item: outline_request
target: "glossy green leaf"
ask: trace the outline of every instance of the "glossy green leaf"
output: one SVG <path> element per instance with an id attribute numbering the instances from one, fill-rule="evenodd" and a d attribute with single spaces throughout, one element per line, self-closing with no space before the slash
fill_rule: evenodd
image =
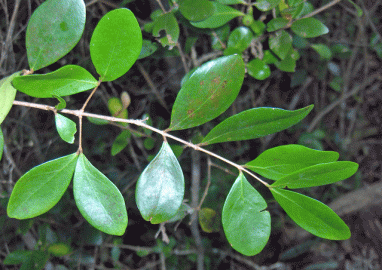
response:
<path id="1" fill-rule="evenodd" d="M 61 138 L 62 139 L 66 142 L 72 144 L 74 141 L 74 136 L 77 131 L 75 122 L 74 122 L 70 119 L 62 115 L 57 113 L 55 116 L 55 121 L 57 130 Z"/>
<path id="2" fill-rule="evenodd" d="M 61 110 L 66 108 L 66 102 L 62 97 L 55 95 L 52 96 L 57 99 L 60 102 L 55 106 L 56 110 Z"/>
<path id="3" fill-rule="evenodd" d="M 289 52 L 292 47 L 292 38 L 290 34 L 289 34 L 284 30 L 275 33 L 270 36 L 269 40 L 269 44 L 270 48 L 276 55 L 282 59 L 285 59 Z"/>
<path id="4" fill-rule="evenodd" d="M 209 233 L 218 232 L 220 229 L 220 221 L 221 219 L 217 212 L 210 208 L 201 208 L 198 214 L 198 217 L 199 223 L 203 231 Z"/>
<path id="5" fill-rule="evenodd" d="M 69 0 L 65 1 L 59 0 L 47 0 L 36 9 L 32 15 L 27 27 L 26 36 L 26 40 L 27 56 L 30 68 L 34 70 L 37 70 L 52 64 L 65 55 L 75 46 L 81 37 L 84 30 L 86 13 L 85 5 L 83 0 Z"/>
<path id="6" fill-rule="evenodd" d="M 253 4 L 261 11 L 267 11 L 272 9 L 278 6 L 281 0 L 258 0 Z"/>
<path id="7" fill-rule="evenodd" d="M 130 140 L 131 134 L 131 132 L 127 130 L 123 130 L 116 138 L 112 145 L 111 151 L 111 155 L 114 156 L 116 155 L 124 149 L 128 144 Z"/>
<path id="8" fill-rule="evenodd" d="M 214 7 L 213 3 L 207 0 L 179 0 L 179 10 L 185 18 L 191 21 L 201 21 L 206 19 L 211 16 L 214 12 L 215 7 Z"/>
<path id="9" fill-rule="evenodd" d="M 256 108 L 244 111 L 228 118 L 211 130 L 205 137 L 202 142 L 202 144 L 209 144 L 221 142 L 247 140 L 262 137 L 285 129 L 301 121 L 313 108 L 313 104 L 304 108 L 294 111 L 290 111 L 277 108 Z"/>
<path id="10" fill-rule="evenodd" d="M 102 81 L 112 81 L 120 77 L 126 73 L 136 61 L 141 51 L 142 45 L 142 34 L 138 23 L 134 15 L 129 9 L 122 8 L 113 10 L 104 15 L 94 30 L 90 43 L 90 53 L 91 59 Z"/>
<path id="11" fill-rule="evenodd" d="M 344 240 L 350 238 L 351 234 L 349 228 L 337 214 L 326 205 L 314 199 L 301 194 L 286 190 L 277 188 L 270 188 L 271 192 L 276 200 L 292 220 L 296 222 L 299 226 L 316 236 L 327 239 L 334 240 Z"/>
<path id="12" fill-rule="evenodd" d="M 228 241 L 235 250 L 247 256 L 252 256 L 259 253 L 264 247 L 269 239 L 271 228 L 271 220 L 270 213 L 264 210 L 267 206 L 266 202 L 263 198 L 250 184 L 241 172 L 235 181 L 227 197 L 223 207 L 222 216 L 222 220 L 224 231 Z"/>
<path id="13" fill-rule="evenodd" d="M 142 59 L 151 55 L 158 49 L 158 44 L 156 43 L 154 43 L 149 40 L 143 40 L 142 43 L 142 48 L 140 53 L 138 57 L 138 59 Z"/>
<path id="14" fill-rule="evenodd" d="M 191 23 L 194 27 L 201 28 L 217 28 L 224 25 L 225 24 L 229 21 L 239 16 L 244 16 L 245 14 L 240 11 L 228 6 L 222 4 L 217 2 L 211 2 L 214 6 L 215 11 L 214 11 L 213 15 L 209 17 L 205 20 L 198 22 L 191 22 Z"/>
<path id="15" fill-rule="evenodd" d="M 338 160 L 339 154 L 333 151 L 320 151 L 311 149 L 301 145 L 290 144 L 290 145 L 279 146 L 267 150 L 260 154 L 255 160 L 249 162 L 244 166 L 270 180 L 278 180 L 290 174 L 292 174 L 300 170 L 317 164 L 334 162 Z"/>
<path id="16" fill-rule="evenodd" d="M 289 20 L 284 18 L 274 18 L 268 22 L 267 25 L 267 30 L 268 32 L 272 32 L 280 29 L 286 27 L 289 22 Z"/>
<path id="17" fill-rule="evenodd" d="M 2 123 L 13 105 L 13 102 L 15 98 L 17 90 L 11 85 L 13 79 L 19 76 L 20 76 L 20 72 L 16 72 L 10 76 L 4 78 L 0 80 L 0 124 Z"/>
<path id="18" fill-rule="evenodd" d="M 46 212 L 52 208 L 60 199 L 66 190 L 72 178 L 78 156 L 75 152 L 73 154 L 49 161 L 31 169 L 26 173 L 17 181 L 11 194 L 7 208 L 7 213 L 9 217 L 19 219 L 33 218 Z"/>
<path id="19" fill-rule="evenodd" d="M 0 159 L 1 161 L 4 147 L 4 138 L 3 133 L 1 129 L 1 126 L 0 129 Z"/>
<path id="20" fill-rule="evenodd" d="M 333 183 L 344 180 L 355 174 L 358 168 L 358 164 L 353 162 L 347 161 L 339 161 L 335 162 L 318 164 L 308 167 L 304 168 L 282 178 L 272 184 L 272 187 L 287 187 L 292 189 L 309 187 L 325 185 Z"/>
<path id="21" fill-rule="evenodd" d="M 172 110 L 170 130 L 176 130 L 185 129 L 197 126 L 207 122 L 215 118 L 225 111 L 233 102 L 236 98 L 239 92 L 244 79 L 245 68 L 242 58 L 238 55 L 230 55 L 207 62 L 197 69 L 187 81 L 183 85 L 176 99 Z"/>
<path id="22" fill-rule="evenodd" d="M 271 71 L 270 68 L 264 61 L 257 58 L 248 62 L 247 67 L 248 74 L 258 80 L 263 80 L 267 78 L 271 75 Z"/>
<path id="23" fill-rule="evenodd" d="M 353 5 L 357 12 L 357 16 L 360 17 L 362 17 L 363 13 L 363 10 L 355 3 L 351 0 L 346 0 Z"/>
<path id="24" fill-rule="evenodd" d="M 227 47 L 230 48 L 234 48 L 241 52 L 248 48 L 251 43 L 253 36 L 252 32 L 249 28 L 242 26 L 240 26 L 233 30 L 230 35 L 228 40 Z"/>
<path id="25" fill-rule="evenodd" d="M 312 44 L 311 47 L 320 55 L 321 59 L 328 60 L 330 60 L 332 57 L 332 53 L 330 49 L 327 45 L 323 44 Z"/>
<path id="26" fill-rule="evenodd" d="M 215 0 L 218 2 L 225 5 L 243 4 L 245 3 L 245 0 Z"/>
<path id="27" fill-rule="evenodd" d="M 73 182 L 73 191 L 76 204 L 83 217 L 93 226 L 99 230 L 108 234 L 117 235 L 123 235 L 126 229 L 128 220 L 126 208 L 123 196 L 115 185 L 103 174 L 90 163 L 82 152 L 79 156 L 74 175 Z"/>
<path id="28" fill-rule="evenodd" d="M 80 66 L 72 65 L 67 65 L 53 72 L 46 74 L 41 74 L 22 76 L 15 78 L 12 83 L 16 89 L 24 93 L 33 97 L 44 98 L 51 98 L 55 95 L 61 97 L 76 94 L 96 87 L 98 83 L 96 79 L 86 70 Z"/>
<path id="29" fill-rule="evenodd" d="M 311 38 L 320 36 L 328 33 L 329 29 L 320 21 L 314 18 L 310 17 L 311 18 L 306 18 L 298 20 L 294 22 L 293 23 L 291 27 L 292 30 L 295 34 L 305 38 Z"/>
<path id="30" fill-rule="evenodd" d="M 145 169 L 139 178 L 137 183 L 135 196 L 138 208 L 142 216 L 146 221 L 150 221 L 152 224 L 156 224 L 170 220 L 178 211 L 182 203 L 184 195 L 184 190 L 185 186 L 183 173 L 178 161 L 167 142 L 165 140 L 159 152 L 156 156 Z"/>
<path id="31" fill-rule="evenodd" d="M 165 36 L 159 39 L 159 40 L 163 46 L 170 46 L 170 48 L 174 47 L 177 44 L 180 32 L 178 23 L 173 13 L 165 13 L 156 18 L 154 22 L 153 32 L 153 36 L 159 37 L 160 35 L 160 31 L 163 30 L 167 33 L 166 34 Z"/>

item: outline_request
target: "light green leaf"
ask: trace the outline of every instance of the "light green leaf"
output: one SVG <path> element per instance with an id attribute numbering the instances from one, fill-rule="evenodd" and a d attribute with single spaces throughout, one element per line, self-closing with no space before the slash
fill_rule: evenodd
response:
<path id="1" fill-rule="evenodd" d="M 300 170 L 317 164 L 324 163 L 334 162 L 338 160 L 339 154 L 333 151 L 320 151 L 311 149 L 301 145 L 290 144 L 290 145 L 279 146 L 267 150 L 260 154 L 255 160 L 249 162 L 244 166 L 270 180 L 278 180 L 286 176 L 294 173 Z"/>
<path id="2" fill-rule="evenodd" d="M 292 39 L 291 35 L 286 32 L 285 30 L 281 30 L 271 35 L 269 39 L 269 44 L 270 48 L 276 55 L 282 59 L 285 59 L 289 52 L 292 47 Z"/>
<path id="3" fill-rule="evenodd" d="M 245 3 L 245 0 L 215 0 L 218 2 L 225 5 L 243 4 Z"/>
<path id="4" fill-rule="evenodd" d="M 215 11 L 212 16 L 209 17 L 205 20 L 198 22 L 190 22 L 194 27 L 201 28 L 217 28 L 224 25 L 225 24 L 229 21 L 239 16 L 244 16 L 245 14 L 240 11 L 228 6 L 222 4 L 217 2 L 210 2 L 214 5 Z"/>
<path id="5" fill-rule="evenodd" d="M 225 111 L 233 102 L 236 98 L 239 92 L 244 79 L 245 69 L 243 59 L 238 55 L 230 55 L 207 62 L 197 69 L 187 81 L 183 85 L 176 99 L 172 110 L 170 130 L 176 130 L 185 129 L 197 126 L 207 122 L 215 118 Z"/>
<path id="6" fill-rule="evenodd" d="M 1 129 L 1 126 L 0 129 L 0 159 L 1 161 L 4 147 L 4 138 L 3 133 Z"/>
<path id="7" fill-rule="evenodd" d="M 80 66 L 72 65 L 67 65 L 53 72 L 46 74 L 41 74 L 22 76 L 15 78 L 12 83 L 16 89 L 32 97 L 45 98 L 51 98 L 54 96 L 67 96 L 82 92 L 97 87 L 97 80 L 86 70 Z"/>
<path id="8" fill-rule="evenodd" d="M 294 59 L 293 58 L 291 53 L 289 53 L 284 59 L 275 63 L 275 66 L 282 71 L 287 72 L 295 72 L 296 64 L 296 60 Z M 293 51 L 293 49 L 290 50 Z"/>
<path id="9" fill-rule="evenodd" d="M 66 142 L 72 144 L 74 141 L 74 136 L 77 131 L 75 122 L 74 122 L 70 119 L 62 115 L 57 113 L 55 116 L 55 121 L 57 130 L 61 138 L 62 139 Z"/>
<path id="10" fill-rule="evenodd" d="M 258 80 L 263 80 L 267 78 L 271 75 L 271 71 L 269 66 L 262 60 L 259 59 L 259 57 L 248 62 L 247 67 L 248 74 Z"/>
<path id="11" fill-rule="evenodd" d="M 281 0 L 258 0 L 253 4 L 261 11 L 267 11 L 272 9 L 278 6 Z"/>
<path id="12" fill-rule="evenodd" d="M 166 32 L 165 36 L 159 39 L 159 40 L 163 46 L 170 46 L 170 48 L 174 47 L 177 44 L 180 32 L 178 23 L 173 13 L 165 13 L 156 18 L 154 22 L 153 32 L 153 36 L 159 37 L 159 33 L 162 29 Z"/>
<path id="13" fill-rule="evenodd" d="M 182 203 L 184 195 L 184 190 L 185 186 L 183 173 L 178 161 L 176 158 L 167 142 L 164 142 L 159 152 L 156 156 L 145 169 L 139 178 L 137 183 L 135 196 L 138 208 L 143 218 L 153 224 L 161 223 L 169 220 L 176 215 Z"/>
<path id="14" fill-rule="evenodd" d="M 323 23 L 318 20 L 314 18 L 310 17 L 311 18 L 306 18 L 298 20 L 294 22 L 293 23 L 291 27 L 292 30 L 295 34 L 305 38 L 311 38 L 320 36 L 328 33 L 330 31 L 329 30 Z"/>
<path id="15" fill-rule="evenodd" d="M 102 81 L 112 81 L 120 77 L 126 73 L 136 61 L 141 51 L 142 45 L 142 34 L 138 23 L 134 15 L 129 9 L 122 8 L 113 10 L 104 15 L 94 30 L 90 43 L 90 53 L 91 59 Z"/>
<path id="16" fill-rule="evenodd" d="M 138 57 L 138 59 L 142 59 L 151 55 L 158 49 L 158 44 L 156 43 L 154 43 L 149 40 L 143 40 L 142 43 L 142 48 L 140 53 Z"/>
<path id="17" fill-rule="evenodd" d="M 236 49 L 240 53 L 247 49 L 251 43 L 253 36 L 252 32 L 249 28 L 242 26 L 240 26 L 233 30 L 230 35 L 228 40 L 227 47 Z"/>
<path id="18" fill-rule="evenodd" d="M 52 208 L 60 199 L 66 190 L 72 178 L 78 156 L 75 152 L 73 154 L 49 161 L 31 169 L 18 180 L 11 194 L 7 208 L 7 213 L 9 217 L 19 219 L 33 218 L 46 212 Z"/>
<path id="19" fill-rule="evenodd" d="M 34 70 L 37 70 L 52 64 L 65 55 L 75 46 L 81 37 L 84 29 L 86 13 L 85 5 L 83 0 L 69 0 L 65 1 L 59 0 L 47 0 L 36 9 L 32 15 L 27 27 L 26 36 L 26 40 L 27 56 L 30 68 Z"/>
<path id="20" fill-rule="evenodd" d="M 228 241 L 235 250 L 247 256 L 252 256 L 259 253 L 264 247 L 269 239 L 271 228 L 271 220 L 270 213 L 264 210 L 267 206 L 266 202 L 263 198 L 250 184 L 241 172 L 235 181 L 227 197 L 223 207 L 222 220 L 224 231 Z"/>
<path id="21" fill-rule="evenodd" d="M 62 97 L 55 95 L 52 96 L 57 99 L 60 102 L 55 106 L 56 110 L 61 110 L 65 108 L 66 108 L 66 102 Z"/>
<path id="22" fill-rule="evenodd" d="M 14 78 L 20 76 L 20 72 L 16 72 L 10 76 L 4 78 L 0 80 L 0 124 L 2 123 L 9 112 L 13 104 L 16 94 L 16 90 L 12 85 L 11 83 Z"/>
<path id="23" fill-rule="evenodd" d="M 207 0 L 180 0 L 179 3 L 179 10 L 185 18 L 191 21 L 201 21 L 206 19 L 211 16 L 214 12 L 214 7 L 213 3 Z"/>
<path id="24" fill-rule="evenodd" d="M 276 200 L 292 220 L 296 222 L 299 226 L 311 233 L 319 237 L 332 240 L 344 240 L 350 238 L 351 234 L 348 227 L 334 211 L 324 204 L 312 198 L 287 190 L 276 188 L 271 188 L 270 190 Z"/>
<path id="25" fill-rule="evenodd" d="M 328 60 L 330 60 L 332 57 L 332 53 L 330 49 L 327 45 L 323 44 L 311 44 L 311 47 L 320 55 L 321 59 Z"/>
<path id="26" fill-rule="evenodd" d="M 209 233 L 218 232 L 220 229 L 220 221 L 221 219 L 217 212 L 210 208 L 201 208 L 198 214 L 198 217 L 199 223 L 203 231 Z"/>
<path id="27" fill-rule="evenodd" d="M 357 16 L 360 17 L 362 17 L 363 14 L 363 10 L 356 4 L 351 0 L 346 0 L 349 2 L 353 5 L 357 12 Z"/>
<path id="28" fill-rule="evenodd" d="M 272 184 L 272 187 L 287 187 L 292 189 L 309 187 L 325 185 L 337 182 L 346 179 L 355 174 L 358 168 L 358 164 L 353 162 L 347 161 L 339 161 L 335 162 L 318 164 L 308 167 L 304 168 L 282 178 Z"/>
<path id="29" fill-rule="evenodd" d="M 262 137 L 285 129 L 301 121 L 313 108 L 313 104 L 304 108 L 294 111 L 290 111 L 277 108 L 256 108 L 244 111 L 228 118 L 211 130 L 205 137 L 202 142 L 203 145 L 221 142 L 247 140 Z"/>
<path id="30" fill-rule="evenodd" d="M 289 20 L 284 18 L 274 18 L 268 22 L 267 25 L 267 30 L 268 32 L 272 32 L 280 29 L 286 27 L 289 22 Z"/>
<path id="31" fill-rule="evenodd" d="M 116 138 L 112 145 L 111 151 L 111 155 L 114 156 L 116 155 L 124 149 L 128 144 L 130 140 L 131 134 L 131 132 L 127 130 L 123 130 Z"/>
<path id="32" fill-rule="evenodd" d="M 93 226 L 99 230 L 108 234 L 117 235 L 123 235 L 127 226 L 128 220 L 126 208 L 123 197 L 117 187 L 103 174 L 90 163 L 83 153 L 81 153 L 76 166 L 73 181 L 73 191 L 76 204 L 83 217 Z"/>

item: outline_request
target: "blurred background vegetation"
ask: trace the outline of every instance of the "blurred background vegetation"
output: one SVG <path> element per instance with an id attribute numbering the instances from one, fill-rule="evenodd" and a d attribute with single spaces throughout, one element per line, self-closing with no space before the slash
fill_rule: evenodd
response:
<path id="1" fill-rule="evenodd" d="M 316 15 L 331 31 L 327 34 L 315 39 L 294 38 L 293 43 L 301 55 L 294 74 L 273 69 L 270 77 L 262 82 L 247 75 L 240 94 L 230 109 L 217 119 L 201 127 L 175 132 L 175 136 L 196 141 L 221 120 L 240 111 L 255 107 L 276 107 L 291 110 L 314 104 L 314 109 L 302 122 L 285 131 L 256 140 L 218 144 L 208 147 L 214 152 L 240 164 L 250 161 L 266 149 L 280 145 L 297 143 L 316 149 L 338 151 L 341 159 L 354 161 L 360 164 L 360 169 L 353 178 L 331 185 L 307 189 L 302 192 L 327 204 L 340 215 L 351 228 L 352 238 L 345 241 L 330 241 L 316 238 L 297 227 L 274 201 L 269 191 L 254 183 L 254 185 L 267 201 L 272 218 L 272 234 L 264 251 L 253 257 L 243 257 L 230 248 L 220 225 L 220 215 L 225 198 L 236 176 L 235 170 L 217 161 L 170 141 L 185 174 L 187 204 L 192 205 L 191 180 L 196 170 L 200 171 L 199 198 L 203 195 L 205 187 L 210 183 L 203 207 L 214 211 L 204 209 L 200 214 L 207 215 L 216 214 L 217 224 L 213 224 L 213 232 L 209 233 L 188 215 L 180 222 L 168 223 L 161 227 L 144 221 L 136 207 L 134 198 L 135 184 L 140 174 L 160 148 L 162 137 L 135 127 L 128 146 L 116 156 L 110 156 L 111 146 L 122 128 L 114 125 L 99 126 L 85 120 L 83 144 L 84 151 L 90 161 L 116 184 L 125 198 L 129 216 L 129 223 L 125 235 L 118 237 L 103 234 L 92 227 L 83 219 L 75 205 L 71 186 L 56 206 L 47 213 L 34 219 L 21 221 L 7 218 L 6 205 L 15 182 L 29 169 L 48 160 L 75 152 L 78 145 L 69 145 L 61 141 L 56 131 L 53 113 L 15 105 L 2 125 L 6 145 L 0 166 L 0 269 L 20 269 L 20 265 L 1 265 L 7 255 L 17 250 L 20 259 L 33 253 L 36 269 L 154 269 L 197 269 L 197 257 L 202 257 L 205 269 L 379 269 L 382 261 L 382 234 L 381 215 L 382 191 L 381 174 L 382 164 L 381 113 L 382 7 L 381 0 L 355 0 L 364 12 L 360 18 L 353 6 L 344 0 Z M 221 50 L 214 50 L 210 31 L 198 31 L 186 24 L 180 24 L 179 45 L 171 50 L 160 45 L 154 54 L 138 61 L 126 75 L 111 83 L 104 83 L 87 108 L 89 112 L 110 115 L 107 104 L 110 98 L 119 97 L 124 90 L 130 95 L 129 118 L 138 119 L 149 116 L 153 126 L 162 129 L 168 128 L 171 109 L 182 80 L 190 66 L 221 55 Z M 44 1 L 40 0 L 0 0 L 0 79 L 26 67 L 25 29 L 31 14 Z M 96 74 L 89 57 L 89 43 L 92 32 L 101 17 L 110 10 L 126 6 L 133 11 L 142 27 L 150 21 L 150 14 L 160 6 L 156 0 L 88 0 L 85 32 L 77 46 L 63 59 L 43 69 L 42 73 L 50 72 L 66 64 L 77 64 Z M 68 108 L 79 109 L 89 94 L 81 93 L 66 98 Z M 18 92 L 15 100 L 57 105 L 55 99 L 37 99 Z M 330 55 L 323 57 L 309 45 L 311 41 L 328 45 Z M 335 1 L 311 0 L 315 9 Z M 230 29 L 242 24 L 240 18 L 230 21 Z M 156 42 L 152 35 L 143 31 L 144 38 Z"/>

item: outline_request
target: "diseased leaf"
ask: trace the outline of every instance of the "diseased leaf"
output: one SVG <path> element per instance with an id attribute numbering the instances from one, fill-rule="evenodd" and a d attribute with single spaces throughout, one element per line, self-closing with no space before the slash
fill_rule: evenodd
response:
<path id="1" fill-rule="evenodd" d="M 227 197 L 223 207 L 222 220 L 224 231 L 228 241 L 235 250 L 247 256 L 252 256 L 259 253 L 264 247 L 269 239 L 271 228 L 271 220 L 270 213 L 264 210 L 267 206 L 266 202 L 263 198 L 250 184 L 241 172 L 235 181 Z"/>
<path id="2" fill-rule="evenodd" d="M 73 182 L 73 191 L 76 204 L 83 217 L 93 226 L 99 230 L 108 234 L 117 235 L 123 235 L 126 229 L 128 221 L 127 213 L 125 203 L 122 195 L 116 186 L 103 174 L 90 163 L 82 152 L 79 156 L 74 175 Z"/>
<path id="3" fill-rule="evenodd" d="M 191 21 L 201 21 L 206 19 L 211 16 L 214 12 L 214 7 L 213 3 L 207 0 L 180 0 L 179 3 L 179 10 L 185 18 Z"/>
<path id="4" fill-rule="evenodd" d="M 112 146 L 111 151 L 111 155 L 114 156 L 116 155 L 124 149 L 128 144 L 130 140 L 131 134 L 131 132 L 127 130 L 123 130 L 116 138 L 113 143 Z"/>
<path id="5" fill-rule="evenodd" d="M 164 142 L 159 152 L 142 173 L 137 182 L 135 198 L 138 208 L 143 218 L 153 224 L 161 223 L 169 220 L 176 215 L 182 203 L 184 195 L 184 176 L 178 161 L 167 142 Z"/>
<path id="6" fill-rule="evenodd" d="M 142 34 L 138 23 L 134 15 L 129 9 L 122 8 L 113 10 L 104 15 L 94 30 L 90 43 L 90 53 L 91 59 L 102 81 L 112 81 L 124 75 L 136 61 L 141 51 L 142 45 Z"/>
<path id="7" fill-rule="evenodd" d="M 337 214 L 326 205 L 314 199 L 301 194 L 286 190 L 277 188 L 271 188 L 270 190 L 276 200 L 292 220 L 296 222 L 299 226 L 311 233 L 319 237 L 332 240 L 344 240 L 350 238 L 351 234 L 349 228 Z"/>
<path id="8" fill-rule="evenodd" d="M 26 31 L 26 40 L 27 56 L 30 68 L 34 70 L 38 70 L 51 64 L 67 54 L 77 43 L 81 37 L 84 30 L 86 13 L 85 5 L 83 0 L 69 0 L 65 1 L 59 0 L 48 0 L 43 3 L 33 12 Z"/>
<path id="9" fill-rule="evenodd" d="M 236 98 L 239 92 L 244 79 L 245 70 L 243 61 L 241 57 L 237 55 L 230 55 L 207 62 L 197 69 L 187 81 L 183 85 L 176 99 L 172 110 L 170 130 L 178 130 L 185 129 L 197 126 L 207 122 L 215 118 L 225 111 L 233 102 Z"/>
<path id="10" fill-rule="evenodd" d="M 269 41 L 269 45 L 271 49 L 276 55 L 282 59 L 285 59 L 289 52 L 292 47 L 292 39 L 291 35 L 286 32 L 285 30 L 281 30 L 270 36 Z"/>
<path id="11" fill-rule="evenodd" d="M 270 180 L 277 180 L 303 169 L 317 164 L 324 163 L 334 162 L 338 160 L 339 154 L 333 151 L 320 151 L 311 149 L 301 145 L 290 144 L 290 145 L 279 146 L 267 150 L 260 154 L 255 160 L 249 162 L 244 166 Z"/>
<path id="12" fill-rule="evenodd" d="M 267 11 L 272 9 L 278 6 L 281 0 L 258 0 L 253 4 L 261 11 Z"/>
<path id="13" fill-rule="evenodd" d="M 80 66 L 72 65 L 67 65 L 53 72 L 46 74 L 41 74 L 21 76 L 14 79 L 12 83 L 15 88 L 21 92 L 33 97 L 44 98 L 51 98 L 54 96 L 67 96 L 79 93 L 96 87 L 98 83 L 96 79 L 86 70 Z"/>
<path id="14" fill-rule="evenodd" d="M 19 219 L 33 218 L 46 212 L 52 208 L 60 199 L 68 187 L 73 175 L 78 155 L 74 152 L 73 154 L 49 161 L 31 169 L 26 173 L 17 181 L 11 194 L 7 208 L 7 213 L 9 217 Z"/>
<path id="15" fill-rule="evenodd" d="M 161 41 L 162 46 L 168 46 L 171 48 L 170 49 L 176 45 L 178 41 L 179 35 L 180 32 L 178 23 L 173 13 L 165 13 L 156 18 L 154 22 L 153 32 L 153 36 L 159 37 L 159 33 L 162 29 L 166 32 L 165 36 L 159 39 L 160 43 Z"/>
<path id="16" fill-rule="evenodd" d="M 292 23 L 291 29 L 295 34 L 305 38 L 311 38 L 320 36 L 328 33 L 329 29 L 320 21 L 314 18 L 310 17 L 311 18 L 307 18 L 301 19 L 296 21 Z"/>
<path id="17" fill-rule="evenodd" d="M 57 130 L 61 138 L 62 139 L 66 142 L 72 144 L 74 141 L 74 136 L 77 131 L 75 122 L 74 122 L 70 119 L 62 115 L 57 113 L 55 116 L 55 121 Z"/>
<path id="18" fill-rule="evenodd" d="M 304 108 L 294 111 L 290 111 L 277 108 L 256 108 L 244 111 L 228 118 L 211 130 L 205 137 L 202 142 L 203 145 L 221 142 L 236 141 L 259 138 L 285 129 L 301 121 L 313 108 L 313 104 Z"/>
<path id="19" fill-rule="evenodd" d="M 0 124 L 2 123 L 13 105 L 13 102 L 15 98 L 16 94 L 16 90 L 12 85 L 11 83 L 13 79 L 19 76 L 20 76 L 20 72 L 16 72 L 10 76 L 4 78 L 0 80 Z"/>
<path id="20" fill-rule="evenodd" d="M 201 208 L 198 214 L 198 217 L 199 223 L 203 231 L 209 233 L 218 232 L 220 229 L 220 217 L 217 212 L 210 208 Z"/>
<path id="21" fill-rule="evenodd" d="M 319 186 L 334 183 L 348 178 L 356 172 L 358 168 L 358 164 L 353 162 L 347 161 L 338 161 L 336 162 L 318 164 L 308 167 L 304 168 L 282 178 L 277 181 L 270 186 L 275 187 L 287 187 L 292 189 Z"/>

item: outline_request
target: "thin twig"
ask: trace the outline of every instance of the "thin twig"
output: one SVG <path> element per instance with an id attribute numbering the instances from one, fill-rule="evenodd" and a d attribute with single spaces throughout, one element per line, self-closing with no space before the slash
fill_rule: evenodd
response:
<path id="1" fill-rule="evenodd" d="M 333 0 L 333 1 L 317 9 L 301 18 L 300 19 L 308 18 L 314 16 L 323 11 L 339 3 L 342 0 Z"/>

